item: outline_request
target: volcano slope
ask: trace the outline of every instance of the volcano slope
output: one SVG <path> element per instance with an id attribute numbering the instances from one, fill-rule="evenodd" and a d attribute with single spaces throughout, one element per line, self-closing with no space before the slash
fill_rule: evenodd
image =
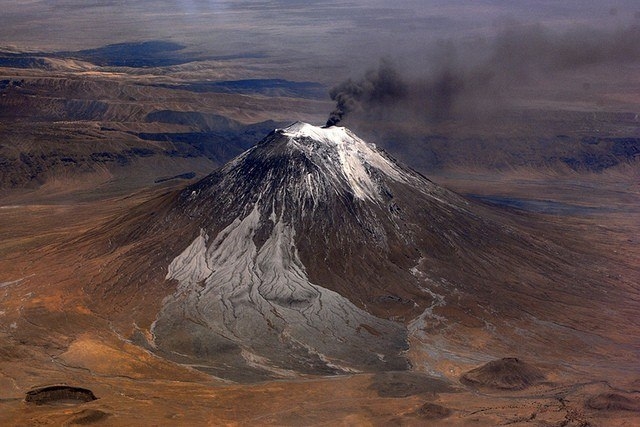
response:
<path id="1" fill-rule="evenodd" d="M 558 407 L 553 416 L 570 412 L 556 396 L 610 392 L 609 386 L 596 380 L 635 373 L 638 347 L 637 290 L 623 278 L 612 278 L 590 251 L 580 250 L 586 240 L 526 215 L 514 217 L 461 198 L 398 163 L 345 128 L 320 128 L 299 122 L 275 132 L 204 180 L 183 189 L 150 196 L 141 204 L 125 199 L 117 201 L 132 209 L 124 216 L 105 208 L 101 227 L 77 226 L 74 239 L 35 250 L 25 259 L 3 264 L 10 280 L 2 278 L 4 334 L 8 344 L 3 354 L 6 383 L 11 390 L 67 381 L 75 375 L 98 388 L 96 396 L 111 396 L 106 405 L 124 404 L 114 390 L 124 390 L 139 397 L 160 384 L 170 390 L 194 390 L 194 413 L 201 415 L 210 398 L 221 396 L 206 389 L 215 377 L 244 382 L 333 374 L 408 370 L 427 372 L 458 382 L 459 375 L 489 360 L 515 356 L 532 363 L 548 381 L 525 398 L 537 400 L 540 411 Z M 457 408 L 470 397 L 457 386 L 441 385 L 431 394 L 428 380 L 394 374 L 375 377 L 369 389 L 380 394 L 364 405 L 373 417 L 418 411 L 433 393 L 453 393 L 442 398 Z M 368 388 L 370 377 L 366 374 L 341 380 L 345 399 L 371 399 L 355 389 Z M 332 387 L 321 381 L 291 387 L 328 398 Z M 230 398 L 271 392 L 270 385 L 253 388 L 224 388 Z M 506 397 L 474 393 L 474 409 Z M 406 398 L 384 413 L 374 409 L 391 396 Z M 236 418 L 227 414 L 222 419 L 258 420 L 255 411 L 245 410 Z M 294 424 L 295 413 L 267 419 L 280 424 Z M 282 391 L 276 397 L 288 403 L 292 395 Z M 500 415 L 487 421 L 490 425 L 507 420 Z M 473 419 L 476 410 L 458 409 Z M 336 406 L 317 404 L 317 412 Z M 321 418 L 306 417 L 308 424 L 319 422 Z M 29 370 L 18 361 L 32 360 Z"/>
<path id="2" fill-rule="evenodd" d="M 198 183 L 140 205 L 127 216 L 91 232 L 72 244 L 96 259 L 110 258 L 85 288 L 91 299 L 90 309 L 110 319 L 122 334 L 171 360 L 204 367 L 215 375 L 238 380 L 297 373 L 327 373 L 407 369 L 411 363 L 441 372 L 449 359 L 441 355 L 449 350 L 472 363 L 478 353 L 497 358 L 514 351 L 540 354 L 559 362 L 568 357 L 585 358 L 609 351 L 620 334 L 609 334 L 607 327 L 624 306 L 619 290 L 602 286 L 604 274 L 584 270 L 591 260 L 560 245 L 559 239 L 540 237 L 536 231 L 449 192 L 399 164 L 343 127 L 323 128 L 297 123 L 273 132 L 260 143 Z"/>

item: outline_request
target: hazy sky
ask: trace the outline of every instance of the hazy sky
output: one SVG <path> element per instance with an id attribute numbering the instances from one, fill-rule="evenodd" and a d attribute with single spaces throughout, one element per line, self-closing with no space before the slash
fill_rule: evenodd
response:
<path id="1" fill-rule="evenodd" d="M 412 52 L 440 38 L 461 38 L 489 34 L 495 26 L 507 20 L 543 23 L 555 28 L 585 24 L 596 26 L 610 26 L 633 21 L 640 22 L 640 4 L 635 0 L 624 0 L 609 2 L 588 0 L 536 1 L 512 0 L 477 0 L 460 2 L 439 0 L 395 0 L 311 1 L 293 0 L 249 1 L 209 0 L 144 0 L 135 2 L 115 0 L 61 0 L 0 1 L 0 45 L 65 50 L 100 46 L 104 44 L 155 39 L 167 39 L 205 48 L 217 54 L 240 50 L 303 54 L 309 53 L 361 56 L 365 53 L 387 54 Z"/>
<path id="2" fill-rule="evenodd" d="M 516 23 L 538 25 L 533 34 L 540 34 L 540 29 L 550 36 L 531 49 L 525 63 L 554 43 L 549 41 L 567 31 L 583 36 L 605 29 L 625 29 L 640 24 L 640 3 L 636 0 L 603 1 L 587 0 L 475 0 L 463 1 L 433 0 L 354 0 L 350 1 L 264 0 L 249 1 L 213 0 L 146 0 L 133 2 L 120 0 L 6 0 L 0 2 L 0 46 L 50 50 L 73 50 L 98 47 L 108 44 L 161 39 L 182 43 L 196 56 L 260 54 L 255 66 L 269 64 L 269 70 L 281 69 L 288 78 L 314 80 L 330 84 L 377 66 L 381 58 L 388 58 L 406 72 L 420 75 L 432 72 L 450 54 L 456 62 L 486 62 L 486 57 L 496 53 L 495 36 L 505 38 L 505 29 Z M 517 53 L 524 40 L 517 40 L 512 50 Z M 543 56 L 550 62 L 558 61 L 551 53 Z M 572 41 L 577 47 L 583 42 L 579 39 Z M 523 32 L 514 34 L 522 39 Z"/>

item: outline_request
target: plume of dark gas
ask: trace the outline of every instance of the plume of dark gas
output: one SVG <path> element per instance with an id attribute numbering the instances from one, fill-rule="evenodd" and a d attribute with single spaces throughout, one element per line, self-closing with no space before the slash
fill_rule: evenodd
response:
<path id="1" fill-rule="evenodd" d="M 369 119 L 384 120 L 407 119 L 434 122 L 457 117 L 477 116 L 509 102 L 515 90 L 534 81 L 552 80 L 562 73 L 590 66 L 609 65 L 613 69 L 627 63 L 640 61 L 640 26 L 636 24 L 608 31 L 585 27 L 579 27 L 563 32 L 555 32 L 539 24 L 529 25 L 509 23 L 493 39 L 480 39 L 471 44 L 463 45 L 444 41 L 439 48 L 428 54 L 423 62 L 430 65 L 422 68 L 415 67 L 398 71 L 398 65 L 389 59 L 382 60 L 377 68 L 370 69 L 360 79 L 349 79 L 331 88 L 330 95 L 336 104 L 325 126 L 333 126 L 351 114 Z"/>
<path id="2" fill-rule="evenodd" d="M 330 92 L 331 97 L 337 104 L 326 123 L 327 127 L 338 124 L 344 116 L 355 111 L 360 111 L 364 108 L 376 108 L 392 106 L 407 97 L 409 92 L 407 84 L 389 60 L 381 60 L 378 68 L 367 71 L 361 79 L 357 80 L 349 79 L 332 88 Z"/>

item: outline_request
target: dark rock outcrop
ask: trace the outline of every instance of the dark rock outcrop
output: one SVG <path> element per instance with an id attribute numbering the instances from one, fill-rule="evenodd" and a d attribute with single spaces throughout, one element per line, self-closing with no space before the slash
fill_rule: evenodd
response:
<path id="1" fill-rule="evenodd" d="M 26 393 L 25 402 L 40 405 L 71 404 L 77 404 L 92 401 L 98 399 L 91 390 L 79 387 L 63 385 L 55 385 L 38 388 L 31 390 Z"/>
<path id="2" fill-rule="evenodd" d="M 504 358 L 489 362 L 482 366 L 469 371 L 461 376 L 460 380 L 463 384 L 478 387 L 484 387 L 505 390 L 521 390 L 540 382 L 545 379 L 544 374 L 537 368 L 517 358 Z"/>
<path id="3" fill-rule="evenodd" d="M 640 401 L 617 393 L 602 393 L 588 399 L 585 404 L 587 408 L 598 410 L 609 411 L 621 410 L 628 411 L 640 412 Z"/>

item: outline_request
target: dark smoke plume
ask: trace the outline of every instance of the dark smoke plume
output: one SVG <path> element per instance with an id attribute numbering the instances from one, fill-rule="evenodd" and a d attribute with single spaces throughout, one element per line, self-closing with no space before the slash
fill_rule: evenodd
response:
<path id="1" fill-rule="evenodd" d="M 404 67 L 401 74 L 389 60 L 382 61 L 378 68 L 369 71 L 359 80 L 350 79 L 334 87 L 329 93 L 337 105 L 327 121 L 327 126 L 335 125 L 348 115 L 353 114 L 365 119 L 437 121 L 456 117 L 479 117 L 509 101 L 517 89 L 552 82 L 564 73 L 564 78 L 580 68 L 603 65 L 610 66 L 613 72 L 619 71 L 614 67 L 640 60 L 640 26 L 634 25 L 612 31 L 599 30 L 587 27 L 580 27 L 561 33 L 554 32 L 540 25 L 523 25 L 509 23 L 492 40 L 480 39 L 468 44 L 441 42 L 438 49 L 424 56 L 421 67 Z"/>
<path id="2" fill-rule="evenodd" d="M 365 106 L 370 108 L 390 105 L 395 103 L 404 98 L 407 94 L 407 87 L 395 69 L 388 60 L 382 60 L 377 70 L 369 70 L 362 79 L 356 81 L 349 79 L 331 89 L 330 94 L 332 100 L 336 101 L 336 107 L 331 113 L 326 125 L 328 127 L 338 124 L 346 114 L 356 111 Z"/>

